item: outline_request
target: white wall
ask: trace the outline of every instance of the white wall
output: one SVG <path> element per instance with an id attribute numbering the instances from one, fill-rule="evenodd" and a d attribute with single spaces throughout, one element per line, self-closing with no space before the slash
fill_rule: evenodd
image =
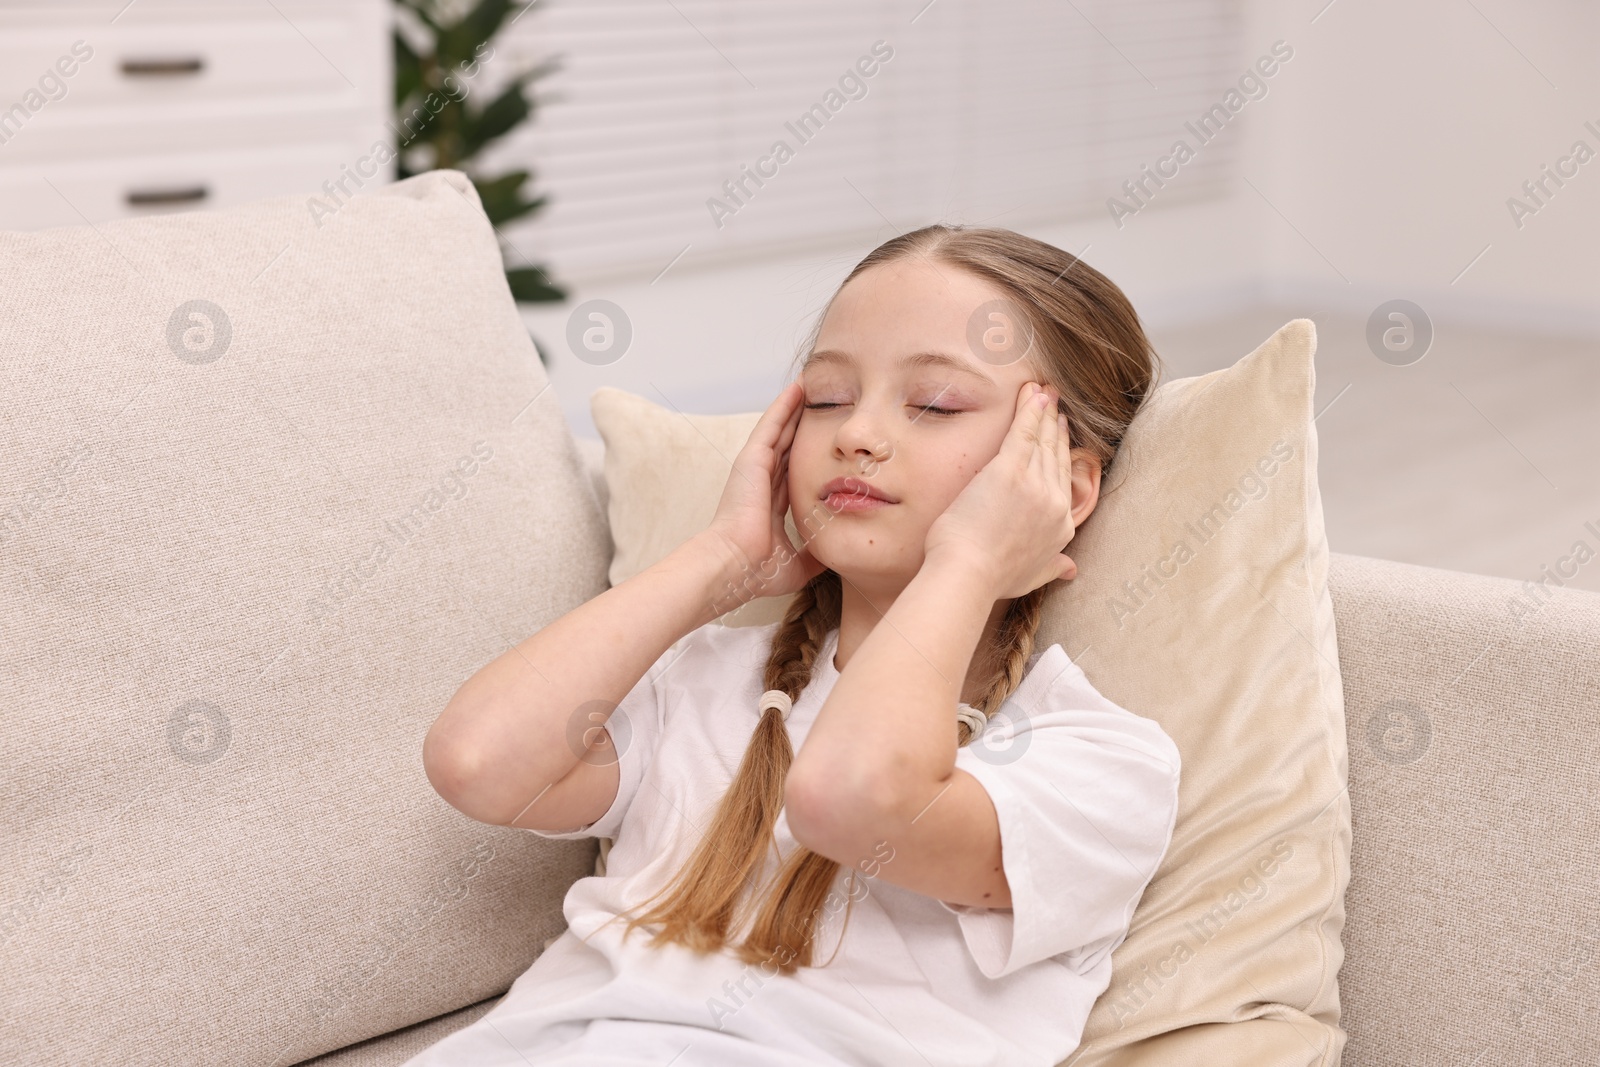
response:
<path id="1" fill-rule="evenodd" d="M 1593 6 L 1574 1 L 1530 9 L 1499 0 L 1461 4 L 1415 0 L 1381 4 L 1337 0 L 1330 6 L 1255 0 L 1248 5 L 1239 71 L 1283 39 L 1295 52 L 1268 81 L 1269 94 L 1248 104 L 1220 136 L 1240 138 L 1240 176 L 1231 199 L 1205 204 L 1171 204 L 1160 195 L 1119 228 L 1107 216 L 1043 225 L 993 219 L 1079 254 L 1122 286 L 1152 329 L 1227 312 L 1264 298 L 1365 315 L 1385 300 L 1403 296 L 1422 305 L 1436 321 L 1514 326 L 1534 332 L 1600 335 L 1600 157 L 1587 164 L 1518 230 L 1505 202 L 1580 139 L 1600 153 L 1600 137 L 1583 127 L 1586 118 L 1600 130 L 1600 80 L 1594 64 L 1600 18 Z M 659 277 L 578 289 L 565 304 L 525 306 L 525 321 L 548 351 L 552 383 L 575 434 L 594 437 L 587 397 L 600 384 L 622 388 L 687 411 L 712 413 L 762 409 L 782 385 L 797 347 L 828 295 L 873 242 L 855 247 L 696 271 L 678 265 Z M 575 358 L 565 343 L 567 313 L 578 303 L 598 296 L 624 308 L 635 334 L 627 355 L 607 367 L 592 367 Z"/>
<path id="2" fill-rule="evenodd" d="M 1547 333 L 1600 334 L 1600 155 L 1588 163 L 1518 230 L 1505 202 L 1580 139 L 1600 154 L 1599 14 L 1594 3 L 1414 0 L 1380 3 L 1338 0 L 1311 23 L 1322 0 L 1306 5 L 1261 4 L 1255 18 L 1292 41 L 1298 54 L 1257 147 L 1271 159 L 1270 177 L 1256 183 L 1304 237 L 1257 198 L 1255 221 L 1265 232 L 1264 293 L 1366 314 L 1379 303 L 1398 296 L 1413 300 L 1435 317 Z"/>

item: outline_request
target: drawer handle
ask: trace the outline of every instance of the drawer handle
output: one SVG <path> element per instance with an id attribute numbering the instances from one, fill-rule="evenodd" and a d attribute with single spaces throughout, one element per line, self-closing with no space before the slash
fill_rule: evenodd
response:
<path id="1" fill-rule="evenodd" d="M 143 77 L 150 76 L 163 77 L 197 75 L 203 71 L 204 67 L 203 59 L 196 57 L 160 59 L 123 59 L 121 63 L 122 74 L 133 77 Z"/>
<path id="2" fill-rule="evenodd" d="M 209 194 L 208 188 L 203 185 L 194 187 L 163 190 L 150 189 L 144 190 L 130 190 L 125 195 L 126 203 L 131 206 L 198 202 L 206 199 Z"/>

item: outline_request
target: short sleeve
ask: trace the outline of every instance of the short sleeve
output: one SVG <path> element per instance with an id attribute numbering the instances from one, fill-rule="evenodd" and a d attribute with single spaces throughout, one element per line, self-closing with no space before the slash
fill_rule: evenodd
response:
<path id="1" fill-rule="evenodd" d="M 956 764 L 982 783 L 996 807 L 1002 842 L 1002 860 L 1012 897 L 1011 908 L 993 909 L 939 902 L 956 916 L 972 957 L 987 978 L 1000 978 L 1052 956 L 1085 973 L 1124 941 L 1136 906 L 1167 850 L 1177 815 L 1180 759 L 1176 745 L 1155 721 L 1124 710 L 1100 695 L 1059 645 L 1052 645 L 980 737 L 958 751 Z"/>
<path id="2" fill-rule="evenodd" d="M 616 797 L 605 813 L 586 827 L 560 832 L 523 828 L 536 835 L 552 839 L 615 838 L 658 748 L 662 734 L 666 704 L 664 676 L 683 650 L 681 641 L 667 649 L 650 667 L 605 720 L 604 727 L 610 735 L 619 766 L 619 782 Z"/>

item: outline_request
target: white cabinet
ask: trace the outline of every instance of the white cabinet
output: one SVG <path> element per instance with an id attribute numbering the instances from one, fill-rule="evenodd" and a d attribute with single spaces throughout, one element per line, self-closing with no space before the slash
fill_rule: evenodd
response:
<path id="1" fill-rule="evenodd" d="M 320 192 L 324 183 L 338 180 L 379 142 L 394 145 L 391 0 L 113 0 L 55 0 L 49 3 L 0 0 L 0 229 L 35 229 L 161 212 L 228 206 L 272 195 Z M 392 163 L 366 185 L 391 181 Z"/>

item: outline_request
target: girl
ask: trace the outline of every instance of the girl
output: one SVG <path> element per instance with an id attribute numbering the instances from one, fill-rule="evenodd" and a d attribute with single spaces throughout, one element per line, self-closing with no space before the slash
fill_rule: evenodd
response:
<path id="1" fill-rule="evenodd" d="M 1032 648 L 1045 595 L 1077 569 L 1063 549 L 1097 504 L 1102 476 L 1155 377 L 1154 354 L 1124 293 L 1081 259 L 1009 230 L 932 226 L 886 241 L 857 265 L 824 309 L 797 378 L 779 393 L 738 455 L 711 524 L 660 562 L 558 619 L 469 678 L 430 731 L 423 750 L 429 780 L 447 801 L 472 818 L 556 838 L 614 837 L 605 876 L 578 879 L 564 899 L 568 926 L 489 1013 L 412 1059 L 406 1067 L 572 1064 L 735 1065 L 1055 1065 L 1074 1050 L 1138 901 L 1168 846 L 1176 813 L 1180 755 L 1160 726 L 1102 697 L 1060 645 Z M 710 624 L 749 597 L 797 594 L 782 621 L 752 628 Z M 805 543 L 796 551 L 783 528 L 790 509 Z"/>

